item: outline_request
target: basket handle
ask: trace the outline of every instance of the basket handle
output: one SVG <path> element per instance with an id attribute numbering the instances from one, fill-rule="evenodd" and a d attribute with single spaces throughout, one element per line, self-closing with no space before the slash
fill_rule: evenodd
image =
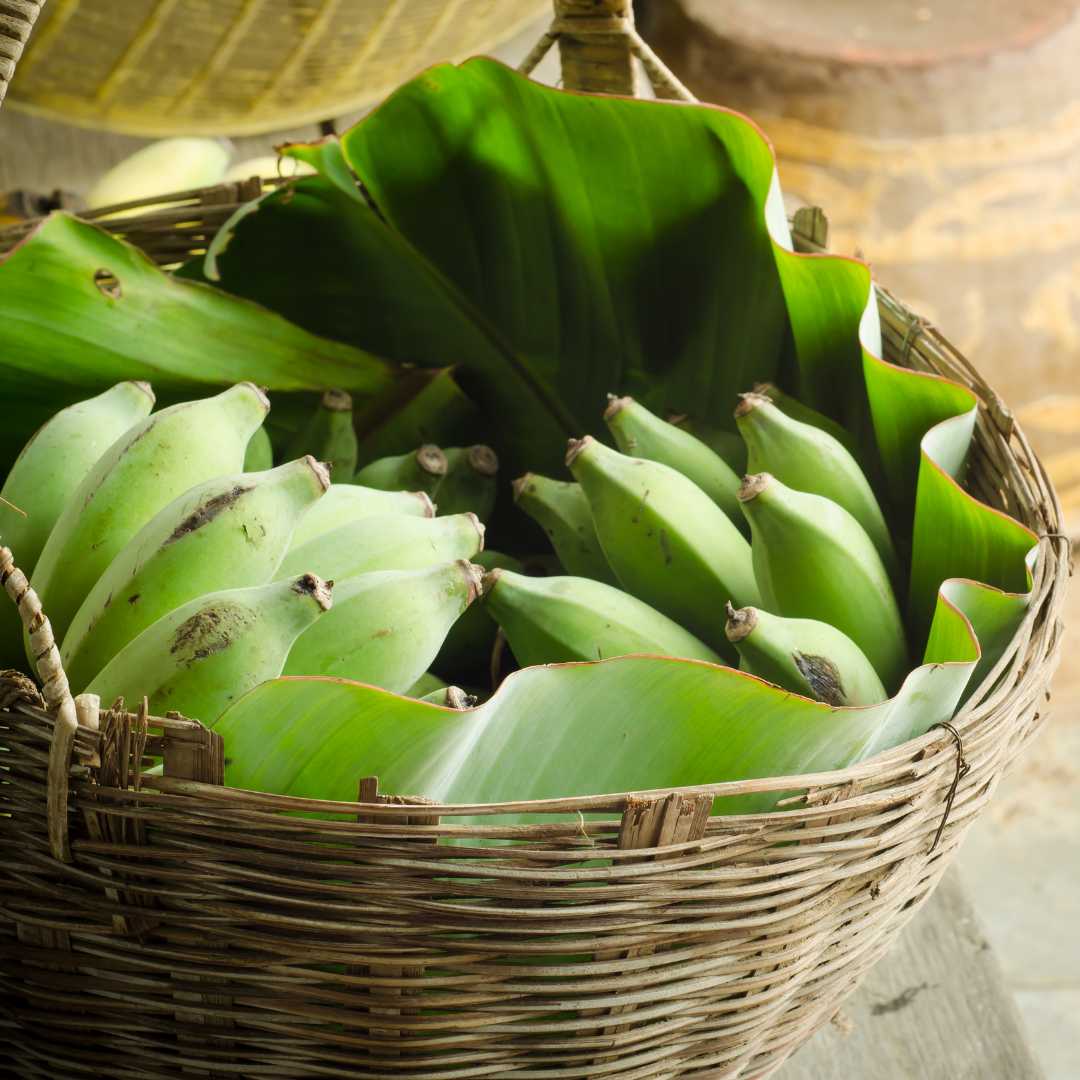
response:
<path id="1" fill-rule="evenodd" d="M 9 84 L 14 74 L 17 61 L 21 58 L 25 44 L 45 0 L 25 0 L 21 5 L 7 5 L 4 19 L 0 21 L 0 103 L 4 99 Z"/>
<path id="2" fill-rule="evenodd" d="M 75 705 L 49 620 L 43 614 L 40 601 L 21 570 L 16 567 L 10 549 L 0 546 L 0 582 L 17 606 L 20 616 L 28 631 L 47 709 L 55 718 L 47 771 L 47 819 L 50 847 L 54 858 L 65 863 L 73 862 L 69 843 L 67 807 L 68 797 L 68 777 L 78 723 Z"/>

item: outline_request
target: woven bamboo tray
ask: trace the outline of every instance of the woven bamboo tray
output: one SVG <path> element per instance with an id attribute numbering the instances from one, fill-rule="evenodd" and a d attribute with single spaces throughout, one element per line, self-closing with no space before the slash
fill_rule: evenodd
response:
<path id="1" fill-rule="evenodd" d="M 517 804 L 450 806 L 382 794 L 357 761 L 357 803 L 318 802 L 224 788 L 221 737 L 192 720 L 113 710 L 100 716 L 92 701 L 72 702 L 55 653 L 43 663 L 44 700 L 25 676 L 0 674 L 0 746 L 6 770 L 0 790 L 0 1045 L 15 1075 L 26 1078 L 240 1076 L 371 1078 L 618 1078 L 622 1080 L 764 1078 L 829 1019 L 931 893 L 977 815 L 1047 718 L 1048 684 L 1057 661 L 1069 557 L 1055 492 L 1019 427 L 970 365 L 908 309 L 879 289 L 886 360 L 954 378 L 981 398 L 967 481 L 971 492 L 1040 533 L 1031 607 L 1009 649 L 952 724 L 846 770 L 816 775 Z M 714 797 L 741 792 L 807 790 L 781 813 L 708 817 Z M 0 581 L 35 623 L 33 601 L 7 550 L 0 551 Z M 141 775 L 140 764 L 150 754 L 164 756 L 164 776 Z M 511 824 L 521 814 L 559 815 L 559 823 Z"/>
<path id="2" fill-rule="evenodd" d="M 4 0 L 0 23 L 9 12 L 32 23 L 27 9 L 42 10 L 38 26 L 28 42 L 8 102 L 12 107 L 64 123 L 154 137 L 179 134 L 244 135 L 279 130 L 349 113 L 374 104 L 405 79 L 442 60 L 459 61 L 505 41 L 542 14 L 546 0 L 274 0 L 216 0 L 212 3 L 182 3 L 166 0 Z"/>

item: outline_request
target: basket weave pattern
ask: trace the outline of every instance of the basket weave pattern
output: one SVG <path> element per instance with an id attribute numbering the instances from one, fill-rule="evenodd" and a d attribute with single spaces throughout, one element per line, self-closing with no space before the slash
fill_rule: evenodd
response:
<path id="1" fill-rule="evenodd" d="M 131 0 L 93 3 L 88 0 L 50 0 L 28 45 L 10 100 L 18 108 L 64 122 L 140 135 L 216 134 L 246 135 L 287 128 L 349 113 L 378 102 L 402 81 L 431 65 L 445 60 L 460 61 L 504 41 L 544 12 L 545 0 L 311 0 L 215 0 L 210 4 L 185 0 Z"/>
<path id="2" fill-rule="evenodd" d="M 0 680 L 0 745 L 6 769 L 0 797 L 0 1044 L 18 1076 L 39 1078 L 224 1076 L 436 1078 L 764 1078 L 830 1018 L 929 895 L 979 812 L 1047 717 L 1048 682 L 1056 664 L 1068 558 L 1056 496 L 1024 437 L 993 393 L 945 342 L 887 294 L 879 293 L 886 359 L 962 380 L 981 397 L 968 483 L 973 493 L 1041 534 L 1030 612 L 996 670 L 953 720 L 969 770 L 961 779 L 955 733 L 939 729 L 842 772 L 687 789 L 490 806 L 418 806 L 382 795 L 357 761 L 358 803 L 322 803 L 223 788 L 220 738 L 193 721 L 117 711 L 72 733 L 64 838 L 71 861 L 57 860 L 57 800 L 48 779 L 60 725 L 28 680 L 8 672 Z M 708 817 L 716 795 L 794 789 L 785 813 Z M 139 776 L 143 754 L 165 755 L 164 777 Z M 543 824 L 512 824 L 527 812 L 549 815 Z"/>

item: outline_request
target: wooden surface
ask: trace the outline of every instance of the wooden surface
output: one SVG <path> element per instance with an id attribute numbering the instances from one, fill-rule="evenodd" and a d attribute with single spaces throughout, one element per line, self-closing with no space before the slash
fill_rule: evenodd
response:
<path id="1" fill-rule="evenodd" d="M 947 873 L 933 896 L 907 927 L 887 955 L 875 967 L 835 1021 L 827 1025 L 774 1076 L 774 1080 L 1041 1080 L 1043 1073 L 1034 1056 L 1026 1030 L 962 879 L 954 867 Z"/>

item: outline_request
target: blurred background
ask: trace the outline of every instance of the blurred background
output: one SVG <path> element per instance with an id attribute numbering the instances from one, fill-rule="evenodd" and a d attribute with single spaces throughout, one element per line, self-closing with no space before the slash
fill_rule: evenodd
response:
<path id="1" fill-rule="evenodd" d="M 636 0 L 639 32 L 699 99 L 741 111 L 757 121 L 773 144 L 789 214 L 806 205 L 822 206 L 830 220 L 829 250 L 868 259 L 876 278 L 954 341 L 1015 412 L 1056 480 L 1071 537 L 1080 534 L 1080 0 L 938 0 L 928 6 L 893 0 Z M 0 224 L 58 205 L 82 206 L 105 171 L 160 136 L 207 135 L 226 138 L 217 178 L 245 178 L 275 143 L 344 131 L 399 83 L 433 63 L 486 53 L 516 67 L 551 21 L 550 5 L 534 0 L 146 0 L 48 0 L 0 113 Z M 960 861 L 1049 1080 L 1080 1078 L 1080 652 L 1069 637 L 1054 687 L 1054 720 L 1000 790 L 964 845 Z M 532 76 L 557 86 L 560 65 L 553 49 Z M 1066 626 L 1080 610 L 1080 598 L 1067 602 Z"/>

